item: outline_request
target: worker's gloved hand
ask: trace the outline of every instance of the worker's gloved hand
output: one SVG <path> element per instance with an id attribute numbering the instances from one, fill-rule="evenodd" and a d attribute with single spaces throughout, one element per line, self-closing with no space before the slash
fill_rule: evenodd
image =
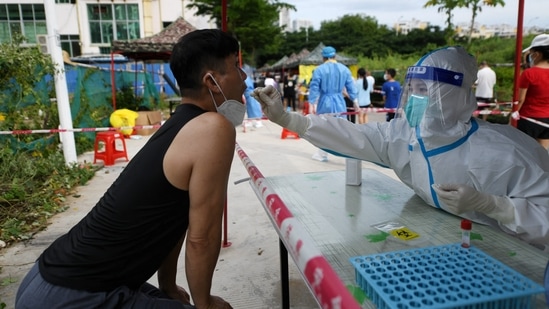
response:
<path id="1" fill-rule="evenodd" d="M 279 125 L 299 134 L 299 135 L 303 135 L 309 126 L 309 119 L 297 113 L 287 112 L 284 110 L 280 93 L 273 87 L 270 85 L 264 88 L 257 87 L 251 94 L 260 104 L 265 115 L 273 122 L 279 124 Z"/>
<path id="2" fill-rule="evenodd" d="M 432 187 L 436 193 L 439 199 L 444 205 L 446 210 L 450 212 L 458 215 L 465 212 L 472 211 L 480 212 L 504 224 L 513 222 L 515 218 L 514 211 L 514 206 L 508 197 L 504 196 L 498 196 L 482 193 L 469 186 L 461 184 L 433 184 Z"/>
<path id="3" fill-rule="evenodd" d="M 517 120 L 521 119 L 520 118 L 520 116 L 519 111 L 516 111 L 511 114 L 512 119 Z"/>

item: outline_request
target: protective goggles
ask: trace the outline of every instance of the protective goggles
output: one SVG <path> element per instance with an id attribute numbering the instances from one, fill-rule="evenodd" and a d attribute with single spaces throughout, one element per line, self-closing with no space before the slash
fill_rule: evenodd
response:
<path id="1" fill-rule="evenodd" d="M 464 78 L 463 73 L 456 72 L 440 68 L 425 66 L 412 66 L 408 68 L 406 76 L 406 80 L 413 79 L 417 79 L 430 80 L 438 82 L 442 82 L 456 86 L 461 87 Z"/>

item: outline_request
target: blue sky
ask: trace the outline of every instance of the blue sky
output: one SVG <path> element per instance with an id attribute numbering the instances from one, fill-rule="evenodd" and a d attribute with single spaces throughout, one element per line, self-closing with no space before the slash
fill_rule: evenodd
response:
<path id="1" fill-rule="evenodd" d="M 321 21 L 330 20 L 335 20 L 347 14 L 363 14 L 377 18 L 378 24 L 385 24 L 390 27 L 399 20 L 409 20 L 413 18 L 423 21 L 427 21 L 435 25 L 444 26 L 446 17 L 443 13 L 438 13 L 436 8 L 423 9 L 425 0 L 302 0 L 280 0 L 296 6 L 298 12 L 290 11 L 290 19 L 303 19 L 312 21 L 314 29 L 319 29 Z M 486 7 L 478 14 L 476 19 L 480 24 L 491 25 L 504 24 L 517 25 L 518 0 L 505 0 L 505 7 Z M 545 28 L 549 28 L 549 0 L 525 0 L 524 9 L 524 27 L 536 26 Z M 471 10 L 459 9 L 454 12 L 453 24 L 469 22 L 471 18 Z"/>

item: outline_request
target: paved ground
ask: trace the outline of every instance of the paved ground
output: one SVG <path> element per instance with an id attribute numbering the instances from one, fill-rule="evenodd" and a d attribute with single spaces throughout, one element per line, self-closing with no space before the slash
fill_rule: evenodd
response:
<path id="1" fill-rule="evenodd" d="M 278 236 L 250 185 L 247 181 L 237 183 L 249 175 L 235 153 L 228 190 L 228 236 L 226 240 L 232 244 L 228 247 L 222 248 L 214 277 L 213 294 L 221 296 L 230 302 L 234 308 L 280 308 L 280 273 L 278 245 Z M 31 240 L 0 251 L 0 303 L 5 302 L 8 309 L 13 308 L 16 291 L 23 277 L 39 255 L 53 240 L 66 232 L 88 212 L 128 163 L 119 160 L 115 165 L 102 168 L 88 184 L 79 188 L 76 197 L 68 197 L 67 202 L 68 209 L 52 218 L 51 224 L 46 230 L 39 233 Z M 344 159 L 330 156 L 328 162 L 312 161 L 311 156 L 317 149 L 303 139 L 281 139 L 281 127 L 264 120 L 264 127 L 255 129 L 238 127 L 237 142 L 266 177 L 278 175 L 322 171 L 342 170 L 346 167 Z M 290 287 L 292 308 L 319 308 L 291 260 L 290 261 Z M 137 140 L 130 139 L 126 140 L 128 151 L 131 158 L 144 145 L 148 137 Z M 184 272 L 184 258 L 180 257 L 178 283 L 186 287 Z M 378 169 L 390 176 L 396 178 L 391 170 L 383 169 L 375 165 L 363 162 L 363 167 Z M 79 157 L 80 161 L 93 162 L 93 153 L 87 153 Z M 384 121 L 384 114 L 370 115 L 370 121 Z M 156 278 L 152 277 L 149 282 L 156 283 Z"/>

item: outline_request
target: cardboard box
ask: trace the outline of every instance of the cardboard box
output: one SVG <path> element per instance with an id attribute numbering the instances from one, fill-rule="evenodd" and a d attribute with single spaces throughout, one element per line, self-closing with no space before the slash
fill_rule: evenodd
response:
<path id="1" fill-rule="evenodd" d="M 136 120 L 135 124 L 136 126 L 143 125 L 160 125 L 162 120 L 162 116 L 160 111 L 138 111 L 139 116 Z M 135 132 L 136 135 L 151 135 L 159 129 L 157 128 L 151 128 L 149 129 L 136 129 Z"/>

